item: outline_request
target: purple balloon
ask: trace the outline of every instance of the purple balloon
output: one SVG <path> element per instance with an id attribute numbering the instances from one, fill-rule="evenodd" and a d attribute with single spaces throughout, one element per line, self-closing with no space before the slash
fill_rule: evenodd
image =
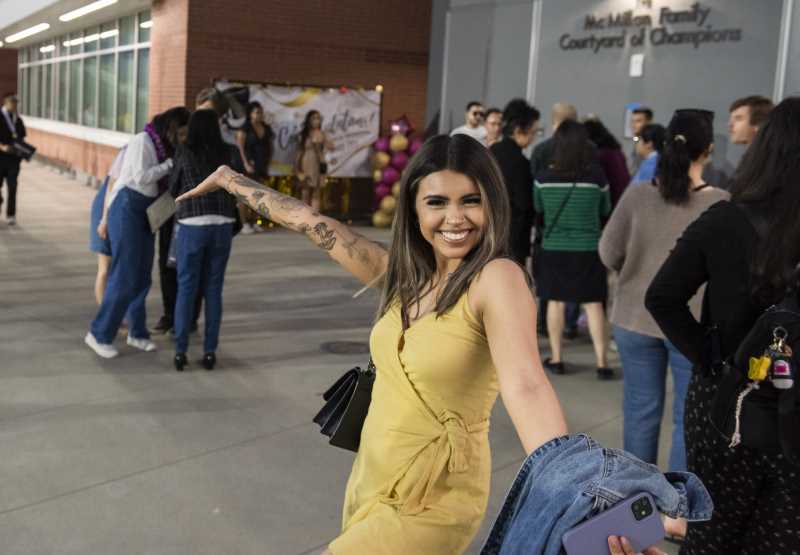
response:
<path id="1" fill-rule="evenodd" d="M 393 167 L 399 171 L 403 170 L 407 164 L 409 159 L 407 154 L 403 152 L 397 152 L 392 155 L 390 163 Z"/>
<path id="2" fill-rule="evenodd" d="M 378 202 L 391 193 L 391 185 L 386 183 L 381 183 L 376 186 L 375 191 L 375 195 Z"/>
<path id="3" fill-rule="evenodd" d="M 410 143 L 408 150 L 409 154 L 413 156 L 421 147 L 423 143 L 422 139 L 418 138 L 414 138 Z"/>
<path id="4" fill-rule="evenodd" d="M 382 152 L 389 152 L 390 142 L 389 137 L 379 137 L 373 145 L 374 150 Z"/>
<path id="5" fill-rule="evenodd" d="M 390 186 L 399 180 L 400 176 L 400 172 L 392 166 L 386 166 L 382 171 L 383 178 L 382 182 Z"/>

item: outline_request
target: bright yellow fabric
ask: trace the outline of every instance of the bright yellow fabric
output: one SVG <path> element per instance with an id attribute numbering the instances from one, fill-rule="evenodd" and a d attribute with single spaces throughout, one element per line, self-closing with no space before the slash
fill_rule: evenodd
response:
<path id="1" fill-rule="evenodd" d="M 343 512 L 343 533 L 328 546 L 335 555 L 362 554 L 387 555 L 441 555 L 460 554 L 466 549 L 480 526 L 488 500 L 491 466 L 488 434 L 490 414 L 498 393 L 498 385 L 484 330 L 470 310 L 466 293 L 449 312 L 438 318 L 432 313 L 422 317 L 403 333 L 399 307 L 394 307 L 379 320 L 372 331 L 370 345 L 377 372 L 369 412 L 363 428 L 361 442 L 348 483 Z"/>

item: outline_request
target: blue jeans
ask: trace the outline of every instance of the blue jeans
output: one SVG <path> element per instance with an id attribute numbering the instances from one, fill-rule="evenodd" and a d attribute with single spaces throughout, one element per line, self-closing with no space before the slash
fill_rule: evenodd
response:
<path id="1" fill-rule="evenodd" d="M 214 353 L 217 348 L 222 315 L 222 292 L 225 272 L 231 248 L 233 224 L 209 225 L 180 225 L 176 228 L 177 252 L 177 269 L 178 289 L 174 320 L 175 343 L 177 352 L 184 353 L 188 350 L 188 337 L 193 318 L 198 288 L 204 292 L 205 304 L 205 320 L 204 353 Z"/>
<path id="2" fill-rule="evenodd" d="M 623 404 L 624 426 L 624 448 L 644 461 L 655 464 L 657 460 L 659 435 L 664 406 L 667 366 L 672 370 L 674 391 L 672 444 L 669 457 L 669 471 L 686 471 L 686 453 L 684 435 L 684 405 L 693 365 L 667 340 L 634 332 L 614 325 L 613 334 L 617 344 L 624 375 L 624 399 Z"/>
<path id="3" fill-rule="evenodd" d="M 97 341 L 104 344 L 112 343 L 123 319 L 127 316 L 130 337 L 140 339 L 149 339 L 150 335 L 146 325 L 145 301 L 152 282 L 151 277 L 154 255 L 154 235 L 151 230 L 145 210 L 156 199 L 143 195 L 126 187 L 119 192 L 109 208 L 108 223 L 108 234 L 111 244 L 112 257 L 106 290 L 100 307 L 90 329 Z"/>

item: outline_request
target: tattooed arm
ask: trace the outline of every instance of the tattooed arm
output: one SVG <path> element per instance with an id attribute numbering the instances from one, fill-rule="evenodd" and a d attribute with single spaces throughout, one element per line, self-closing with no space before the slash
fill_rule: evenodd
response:
<path id="1" fill-rule="evenodd" d="M 312 242 L 325 251 L 339 264 L 364 283 L 371 283 L 385 272 L 388 264 L 388 254 L 385 248 L 353 231 L 350 227 L 334 219 L 321 215 L 309 206 L 299 200 L 276 191 L 233 171 L 228 166 L 222 166 L 194 189 L 177 198 L 178 203 L 184 199 L 206 194 L 220 188 L 224 188 L 241 202 L 249 206 L 262 216 L 282 226 L 306 235 Z"/>

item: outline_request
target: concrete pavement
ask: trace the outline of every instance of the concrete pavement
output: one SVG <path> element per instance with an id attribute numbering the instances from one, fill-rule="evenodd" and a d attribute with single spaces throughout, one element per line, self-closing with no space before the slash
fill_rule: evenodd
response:
<path id="1" fill-rule="evenodd" d="M 365 363 L 364 350 L 377 302 L 374 292 L 352 301 L 359 284 L 303 238 L 283 230 L 236 238 L 226 278 L 224 314 L 217 371 L 205 372 L 197 361 L 202 354 L 201 337 L 191 336 L 189 371 L 179 375 L 172 367 L 173 348 L 168 338 L 156 336 L 158 353 L 135 352 L 118 339 L 122 356 L 110 361 L 99 359 L 82 342 L 96 309 L 92 292 L 97 259 L 87 250 L 89 211 L 94 191 L 35 163 L 23 166 L 18 201 L 18 227 L 0 226 L 0 497 L 0 551 L 3 555 L 74 554 L 300 555 L 318 552 L 339 531 L 341 502 L 353 455 L 325 444 L 311 420 L 326 386 L 354 363 Z M 590 344 L 586 338 L 566 343 L 565 356 L 575 371 L 552 378 L 574 431 L 586 431 L 608 446 L 621 446 L 621 381 L 599 382 L 595 379 Z M 524 455 L 502 403 L 498 403 L 492 425 L 493 474 L 492 495 L 484 527 L 469 553 L 477 553 Z M 151 326 L 162 313 L 156 270 L 147 312 Z M 388 241 L 388 232 L 367 228 L 360 230 L 374 239 Z M 662 446 L 669 446 L 669 413 L 662 429 Z"/>

